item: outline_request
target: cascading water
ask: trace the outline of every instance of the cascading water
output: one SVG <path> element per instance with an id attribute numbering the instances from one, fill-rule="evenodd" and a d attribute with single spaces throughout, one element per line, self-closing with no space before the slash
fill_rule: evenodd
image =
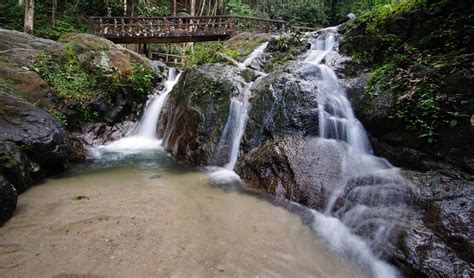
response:
<path id="1" fill-rule="evenodd" d="M 249 99 L 251 95 L 251 88 L 254 82 L 249 82 L 237 97 L 232 97 L 228 119 L 218 142 L 216 154 L 221 155 L 220 152 L 227 150 L 228 154 L 228 162 L 224 164 L 224 169 L 218 169 L 212 168 L 213 171 L 212 176 L 215 180 L 227 181 L 233 179 L 239 179 L 239 177 L 233 170 L 237 161 L 239 151 L 240 143 L 244 133 L 248 118 L 249 103 Z M 269 43 L 267 41 L 255 49 L 239 66 L 240 68 L 244 69 L 249 65 L 263 53 Z"/>
<path id="2" fill-rule="evenodd" d="M 243 91 L 241 95 L 231 100 L 231 105 L 228 119 L 226 124 L 218 146 L 218 150 L 226 140 L 230 141 L 230 148 L 229 161 L 223 167 L 232 171 L 234 168 L 237 161 L 238 153 L 241 139 L 243 135 L 248 118 L 249 97 L 251 93 L 250 89 L 253 83 L 253 82 L 247 85 Z"/>
<path id="3" fill-rule="evenodd" d="M 337 252 L 349 256 L 360 264 L 365 265 L 370 269 L 373 276 L 380 277 L 390 277 L 397 276 L 397 272 L 390 266 L 376 258 L 390 253 L 392 245 L 396 243 L 398 234 L 408 222 L 410 208 L 414 193 L 411 184 L 404 179 L 397 169 L 384 159 L 373 156 L 367 135 L 360 121 L 356 119 L 343 87 L 338 80 L 336 74 L 322 61 L 332 52 L 337 54 L 339 35 L 335 27 L 322 30 L 316 38 L 311 41 L 311 47 L 304 61 L 307 67 L 316 67 L 311 81 L 318 86 L 318 107 L 320 144 L 335 145 L 342 145 L 344 149 L 341 176 L 338 183 L 324 186 L 330 194 L 324 213 L 313 211 L 315 217 L 313 227 L 317 234 L 329 241 L 329 247 Z"/>
<path id="4" fill-rule="evenodd" d="M 170 68 L 168 74 L 167 80 L 165 82 L 165 87 L 164 91 L 160 94 L 154 94 L 149 104 L 146 109 L 142 119 L 140 123 L 139 129 L 137 135 L 144 137 L 153 139 L 155 137 L 157 125 L 161 111 L 167 99 L 169 94 L 176 83 L 178 79 L 177 77 L 177 73 L 175 68 Z"/>
<path id="5" fill-rule="evenodd" d="M 263 54 L 268 44 L 268 42 L 265 42 L 255 49 L 239 66 L 244 69 L 247 67 L 256 59 L 261 55 Z"/>
<path id="6" fill-rule="evenodd" d="M 169 94 L 179 79 L 180 74 L 177 74 L 176 69 L 170 67 L 167 79 L 165 82 L 163 90 L 152 95 L 146 106 L 143 116 L 139 124 L 138 131 L 133 135 L 125 137 L 106 145 L 96 146 L 90 149 L 91 153 L 95 158 L 99 158 L 106 153 L 115 153 L 114 157 L 118 159 L 125 155 L 138 153 L 147 149 L 161 149 L 162 141 L 156 138 L 156 129 L 162 109 L 167 99 Z"/>

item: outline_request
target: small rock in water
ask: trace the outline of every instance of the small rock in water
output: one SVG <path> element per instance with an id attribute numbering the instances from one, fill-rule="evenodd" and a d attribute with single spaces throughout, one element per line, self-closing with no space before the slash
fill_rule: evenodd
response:
<path id="1" fill-rule="evenodd" d="M 153 175 L 149 178 L 152 179 L 157 179 L 161 177 L 161 174 L 156 174 L 154 175 Z"/>

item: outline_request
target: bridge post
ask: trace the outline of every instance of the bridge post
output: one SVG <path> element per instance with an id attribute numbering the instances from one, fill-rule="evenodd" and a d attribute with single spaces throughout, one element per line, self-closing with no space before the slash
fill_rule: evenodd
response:
<path id="1" fill-rule="evenodd" d="M 236 35 L 237 33 L 237 21 L 236 17 L 232 17 L 230 20 L 230 37 L 232 37 Z"/>

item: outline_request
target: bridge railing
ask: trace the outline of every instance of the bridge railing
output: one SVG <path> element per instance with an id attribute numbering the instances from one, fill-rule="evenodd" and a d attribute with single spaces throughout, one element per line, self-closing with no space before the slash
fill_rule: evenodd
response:
<path id="1" fill-rule="evenodd" d="M 155 52 L 151 52 L 149 58 L 153 60 L 157 60 L 162 62 L 168 65 L 181 66 L 185 64 L 185 61 L 183 56 L 170 54 L 164 53 Z"/>
<path id="2" fill-rule="evenodd" d="M 161 36 L 176 36 L 217 35 L 230 36 L 239 31 L 262 32 L 270 32 L 272 33 L 285 32 L 289 30 L 288 22 L 279 20 L 274 20 L 240 16 L 200 16 L 198 17 L 92 17 L 93 25 L 93 29 L 96 34 L 109 38 L 141 38 Z"/>

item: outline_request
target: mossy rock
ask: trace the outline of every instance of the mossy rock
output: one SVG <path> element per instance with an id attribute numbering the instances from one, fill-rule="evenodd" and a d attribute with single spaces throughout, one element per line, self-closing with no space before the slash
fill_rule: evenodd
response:
<path id="1" fill-rule="evenodd" d="M 45 109 L 51 108 L 51 101 L 49 97 L 50 91 L 47 83 L 35 72 L 21 68 L 8 68 L 0 66 L 0 88 L 13 95 L 26 100 L 29 102 Z"/>
<path id="2" fill-rule="evenodd" d="M 272 35 L 268 33 L 257 33 L 259 34 L 251 33 L 244 32 L 239 34 L 224 42 L 224 45 L 228 47 L 229 49 L 238 51 L 240 59 L 243 59 L 249 55 L 256 48 L 262 44 L 268 41 L 272 38 Z"/>
<path id="3" fill-rule="evenodd" d="M 68 33 L 60 36 L 58 40 L 60 43 L 72 45 L 77 52 L 86 51 L 100 51 L 107 50 L 111 48 L 116 48 L 116 45 L 112 42 L 108 40 L 94 35 L 81 33 Z"/>
<path id="4" fill-rule="evenodd" d="M 185 71 L 171 93 L 162 114 L 158 133 L 165 138 L 164 143 L 166 147 L 177 159 L 186 161 L 195 165 L 223 165 L 228 159 L 227 152 L 216 153 L 216 148 L 229 114 L 231 98 L 238 95 L 245 87 L 245 83 L 237 68 L 220 64 L 204 65 L 194 69 Z"/>

